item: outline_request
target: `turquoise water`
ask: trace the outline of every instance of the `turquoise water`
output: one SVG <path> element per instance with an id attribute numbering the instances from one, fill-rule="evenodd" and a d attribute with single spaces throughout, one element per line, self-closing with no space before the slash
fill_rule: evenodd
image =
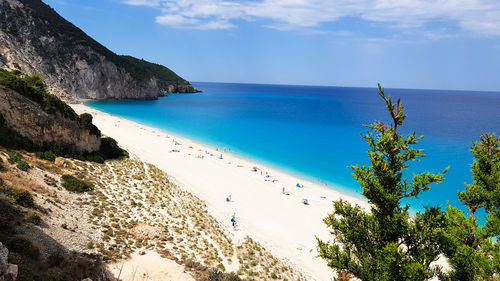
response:
<path id="1" fill-rule="evenodd" d="M 347 166 L 353 164 L 361 164 L 368 161 L 366 154 L 368 148 L 359 134 L 367 130 L 361 124 L 369 124 L 375 120 L 388 121 L 389 117 L 376 88 L 325 87 L 243 84 L 212 83 L 193 83 L 205 92 L 198 94 L 172 95 L 152 101 L 93 101 L 86 104 L 91 107 L 148 125 L 169 131 L 216 147 L 229 149 L 234 153 L 310 179 L 335 185 L 352 194 L 360 196 L 360 188 L 351 176 L 351 171 Z M 472 158 L 469 149 L 473 141 L 478 139 L 481 132 L 500 132 L 500 93 L 482 92 L 394 89 L 386 89 L 386 93 L 401 99 L 408 115 L 405 125 L 401 128 L 404 133 L 415 131 L 424 137 L 419 147 L 425 149 L 427 157 L 413 165 L 409 173 L 427 170 L 437 172 L 450 166 L 445 182 L 422 194 L 419 199 L 409 201 L 414 209 L 420 209 L 422 205 L 433 205 L 446 204 L 447 199 L 454 205 L 459 205 L 456 194 L 457 190 L 464 189 L 464 182 L 471 182 L 470 169 Z"/>

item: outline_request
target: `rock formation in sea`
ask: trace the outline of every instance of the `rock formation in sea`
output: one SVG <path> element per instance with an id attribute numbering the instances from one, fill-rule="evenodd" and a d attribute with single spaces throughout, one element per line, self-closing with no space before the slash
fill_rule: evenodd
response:
<path id="1" fill-rule="evenodd" d="M 38 73 L 44 78 L 50 92 L 67 101 L 73 101 L 83 99 L 154 99 L 166 93 L 192 93 L 198 91 L 191 84 L 166 67 L 129 56 L 117 55 L 93 39 L 71 23 L 62 17 L 49 6 L 39 0 L 0 0 L 0 68 L 17 69 L 28 74 Z"/>

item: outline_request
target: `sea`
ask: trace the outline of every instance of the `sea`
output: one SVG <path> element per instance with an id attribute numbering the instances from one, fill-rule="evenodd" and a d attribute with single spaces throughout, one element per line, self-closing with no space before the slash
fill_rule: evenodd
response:
<path id="1" fill-rule="evenodd" d="M 137 100 L 91 101 L 86 104 L 99 110 L 180 135 L 278 169 L 358 197 L 362 198 L 360 185 L 353 179 L 350 165 L 370 164 L 367 154 L 369 148 L 361 135 L 369 130 L 363 126 L 377 121 L 390 122 L 390 117 L 376 88 L 279 85 L 194 82 L 194 86 L 204 92 L 195 94 L 169 94 L 156 100 L 141 101 Z M 395 100 L 400 99 L 408 116 L 399 131 L 404 134 L 415 133 L 423 137 L 416 148 L 424 149 L 426 156 L 419 161 L 410 163 L 410 168 L 403 174 L 409 178 L 414 173 L 428 171 L 436 173 L 450 167 L 442 183 L 431 185 L 432 189 L 421 194 L 418 198 L 405 200 L 416 211 L 423 210 L 424 206 L 460 206 L 456 192 L 465 189 L 464 183 L 472 183 L 470 168 L 473 159 L 470 149 L 473 143 L 479 140 L 481 132 L 500 133 L 500 92 L 440 90 L 398 89 L 386 88 L 384 92 Z"/>

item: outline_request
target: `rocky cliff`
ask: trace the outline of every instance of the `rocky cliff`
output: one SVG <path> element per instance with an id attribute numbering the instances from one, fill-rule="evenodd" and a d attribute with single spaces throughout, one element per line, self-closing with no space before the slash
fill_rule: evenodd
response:
<path id="1" fill-rule="evenodd" d="M 17 132 L 27 138 L 40 145 L 52 143 L 65 147 L 73 147 L 80 152 L 91 152 L 99 150 L 101 142 L 100 135 L 90 133 L 89 129 L 82 128 L 79 122 L 65 117 L 58 113 L 50 114 L 43 110 L 39 104 L 12 90 L 0 85 L 0 113 L 2 117 L 0 121 L 8 128 Z"/>
<path id="2" fill-rule="evenodd" d="M 18 69 L 28 74 L 37 73 L 44 77 L 50 92 L 66 100 L 89 99 L 155 99 L 165 93 L 179 92 L 184 93 L 189 93 L 198 91 L 188 82 L 166 67 L 128 56 L 121 56 L 112 52 L 56 13 L 53 9 L 39 0 L 0 0 L 0 68 Z"/>

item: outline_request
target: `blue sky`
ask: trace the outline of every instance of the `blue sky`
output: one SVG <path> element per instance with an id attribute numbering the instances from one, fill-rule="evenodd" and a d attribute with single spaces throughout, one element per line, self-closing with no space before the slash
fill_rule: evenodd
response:
<path id="1" fill-rule="evenodd" d="M 197 81 L 374 87 L 379 82 L 386 88 L 455 89 L 500 91 L 500 1 L 496 0 L 252 0 L 245 1 L 209 0 L 43 0 L 58 12 L 114 52 L 134 56 L 165 65 L 187 80 Z"/>

